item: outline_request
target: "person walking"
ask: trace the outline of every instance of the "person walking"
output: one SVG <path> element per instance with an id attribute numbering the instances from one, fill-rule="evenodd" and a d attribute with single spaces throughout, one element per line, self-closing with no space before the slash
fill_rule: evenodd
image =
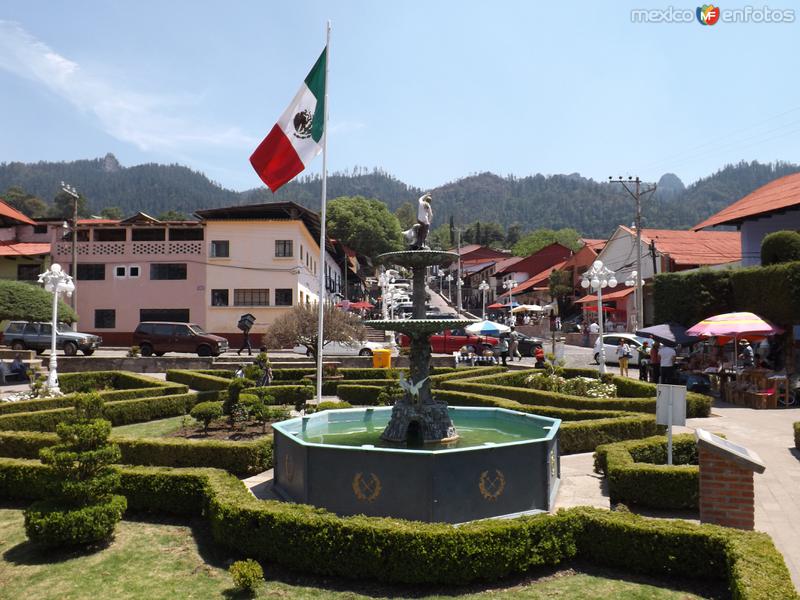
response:
<path id="1" fill-rule="evenodd" d="M 630 347 L 626 342 L 624 338 L 620 338 L 618 345 L 615 351 L 617 357 L 620 370 L 620 375 L 624 377 L 628 377 L 628 364 L 631 357 Z"/>
<path id="2" fill-rule="evenodd" d="M 660 357 L 659 353 L 660 345 L 659 341 L 654 341 L 653 345 L 650 351 L 650 381 L 653 383 L 660 383 Z"/>
<path id="3" fill-rule="evenodd" d="M 522 356 L 519 350 L 519 334 L 515 331 L 515 326 L 511 325 L 511 330 L 509 334 L 509 355 L 513 363 L 515 356 L 520 362 L 522 357 Z"/>
<path id="4" fill-rule="evenodd" d="M 648 381 L 648 376 L 650 349 L 649 342 L 645 341 L 642 346 L 638 348 L 639 358 L 639 379 L 642 381 Z"/>
<path id="5" fill-rule="evenodd" d="M 666 384 L 670 384 L 673 382 L 676 353 L 675 349 L 666 345 L 662 345 L 658 352 L 660 360 L 660 382 Z"/>
<path id="6" fill-rule="evenodd" d="M 589 327 L 585 321 L 581 326 L 582 340 L 582 347 L 590 347 Z"/>
<path id="7" fill-rule="evenodd" d="M 499 339 L 497 346 L 500 353 L 503 366 L 507 366 L 507 361 L 509 353 L 509 346 L 508 339 L 506 334 L 502 334 Z"/>
<path id="8" fill-rule="evenodd" d="M 250 330 L 243 330 L 243 340 L 242 345 L 239 350 L 237 354 L 240 355 L 244 349 L 247 349 L 248 355 L 252 355 L 252 347 L 250 339 Z"/>

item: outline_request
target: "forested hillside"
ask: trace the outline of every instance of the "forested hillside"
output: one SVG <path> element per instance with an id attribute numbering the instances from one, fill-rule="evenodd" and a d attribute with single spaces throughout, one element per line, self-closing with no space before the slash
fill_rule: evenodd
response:
<path id="1" fill-rule="evenodd" d="M 0 163 L 0 193 L 15 186 L 50 203 L 63 180 L 75 186 L 87 198 L 89 211 L 97 215 L 104 207 L 118 206 L 126 216 L 140 210 L 156 216 L 170 210 L 190 215 L 196 209 L 248 203 L 292 200 L 316 210 L 319 206 L 320 182 L 317 177 L 302 177 L 288 184 L 274 195 L 265 188 L 237 192 L 222 188 L 200 173 L 178 165 L 149 164 L 123 168 L 111 154 L 102 159 L 57 163 Z M 576 174 L 547 176 L 503 177 L 490 173 L 480 173 L 446 183 L 432 190 L 438 224 L 449 222 L 451 214 L 458 225 L 478 221 L 497 222 L 506 227 L 517 222 L 523 231 L 541 228 L 573 228 L 590 237 L 606 237 L 619 224 L 630 224 L 634 217 L 633 201 L 620 185 L 594 181 Z M 687 187 L 673 174 L 663 175 L 657 193 L 645 197 L 643 205 L 644 225 L 648 227 L 687 228 L 771 180 L 800 170 L 800 166 L 789 163 L 760 164 L 744 162 L 729 166 Z M 331 174 L 328 179 L 328 197 L 361 196 L 380 199 L 394 212 L 403 202 L 414 201 L 424 191 L 405 183 L 378 169 L 355 168 L 351 172 Z"/>

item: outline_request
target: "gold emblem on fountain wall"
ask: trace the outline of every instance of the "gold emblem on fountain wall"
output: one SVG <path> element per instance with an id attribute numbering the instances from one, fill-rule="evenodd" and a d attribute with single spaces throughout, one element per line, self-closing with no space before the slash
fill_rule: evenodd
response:
<path id="1" fill-rule="evenodd" d="M 480 492 L 484 499 L 491 501 L 496 500 L 504 491 L 506 483 L 505 477 L 502 471 L 494 468 L 494 472 L 491 476 L 488 470 L 481 473 L 478 485 Z"/>
<path id="2" fill-rule="evenodd" d="M 362 501 L 371 502 L 380 496 L 381 490 L 381 482 L 377 475 L 370 473 L 366 476 L 359 472 L 355 474 L 352 483 L 352 489 L 357 499 Z"/>

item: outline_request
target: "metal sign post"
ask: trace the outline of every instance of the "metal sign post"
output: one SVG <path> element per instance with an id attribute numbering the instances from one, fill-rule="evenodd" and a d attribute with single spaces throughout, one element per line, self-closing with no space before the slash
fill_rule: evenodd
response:
<path id="1" fill-rule="evenodd" d="M 657 424 L 667 425 L 667 465 L 673 465 L 672 454 L 673 447 L 672 436 L 672 425 L 685 425 L 686 419 L 686 387 L 679 385 L 657 384 L 657 396 L 656 419 Z"/>

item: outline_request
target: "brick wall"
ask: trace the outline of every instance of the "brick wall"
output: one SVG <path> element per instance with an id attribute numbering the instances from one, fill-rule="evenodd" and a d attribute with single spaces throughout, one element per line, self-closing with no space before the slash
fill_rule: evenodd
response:
<path id="1" fill-rule="evenodd" d="M 752 469 L 745 468 L 713 451 L 701 445 L 699 449 L 700 479 L 700 522 L 752 530 L 754 526 L 754 489 Z"/>

